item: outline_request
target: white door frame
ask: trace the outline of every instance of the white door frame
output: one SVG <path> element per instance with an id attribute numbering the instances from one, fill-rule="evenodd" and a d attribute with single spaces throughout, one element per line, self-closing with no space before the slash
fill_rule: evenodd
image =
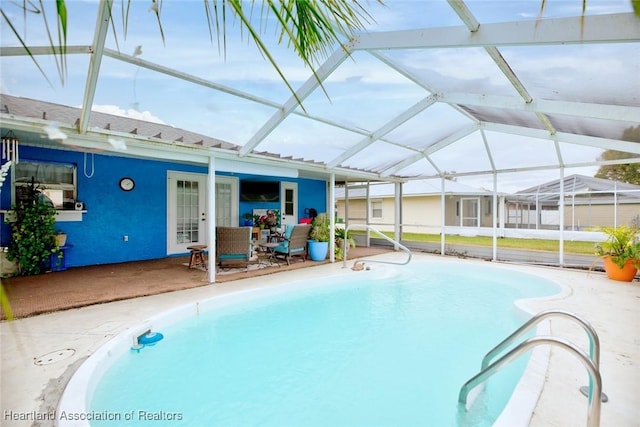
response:
<path id="1" fill-rule="evenodd" d="M 281 203 L 280 213 L 281 217 L 280 220 L 281 226 L 288 225 L 295 225 L 298 221 L 298 184 L 294 182 L 281 181 L 281 198 L 280 196 Z M 292 191 L 291 206 L 288 206 L 286 195 L 288 191 Z M 290 214 L 286 214 L 287 210 L 287 207 L 290 207 Z"/>

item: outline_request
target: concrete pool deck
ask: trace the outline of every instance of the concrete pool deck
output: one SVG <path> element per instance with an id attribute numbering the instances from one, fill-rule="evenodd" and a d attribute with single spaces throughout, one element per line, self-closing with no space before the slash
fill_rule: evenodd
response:
<path id="1" fill-rule="evenodd" d="M 344 272 L 341 262 L 302 270 L 284 271 L 278 274 L 240 280 L 168 293 L 96 305 L 0 323 L 0 337 L 2 348 L 2 386 L 0 406 L 3 426 L 54 426 L 48 415 L 52 413 L 66 381 L 79 365 L 102 345 L 121 332 L 165 310 L 217 296 L 295 281 L 325 277 L 329 274 Z M 625 283 L 608 280 L 603 273 L 496 263 L 496 267 L 511 269 L 537 275 L 555 281 L 566 288 L 559 296 L 527 301 L 525 306 L 535 312 L 553 308 L 571 311 L 588 320 L 599 334 L 601 345 L 600 367 L 604 390 L 610 401 L 602 405 L 601 426 L 637 426 L 640 417 L 640 282 Z M 587 399 L 577 390 L 588 382 L 587 372 L 577 359 L 560 349 L 551 348 L 549 365 L 543 379 L 543 389 L 532 416 L 530 426 L 585 426 L 587 417 Z M 549 323 L 553 335 L 565 337 L 586 351 L 589 343 L 582 328 L 563 319 L 553 319 Z M 487 262 L 420 254 L 413 254 L 416 260 L 438 260 L 460 264 L 470 263 L 487 264 Z M 378 256 L 385 259 L 404 259 L 404 254 L 393 253 Z M 34 423 L 34 418 L 45 418 Z"/>

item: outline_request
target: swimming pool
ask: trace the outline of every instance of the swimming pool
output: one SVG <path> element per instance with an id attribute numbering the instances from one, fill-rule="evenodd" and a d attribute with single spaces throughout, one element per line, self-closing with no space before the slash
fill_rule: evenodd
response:
<path id="1" fill-rule="evenodd" d="M 514 300 L 555 294 L 559 288 L 551 282 L 503 268 L 445 262 L 414 262 L 408 268 L 372 265 L 372 270 L 348 273 L 312 283 L 293 283 L 265 290 L 199 303 L 197 317 L 182 309 L 149 322 L 166 337 L 155 346 L 142 349 L 139 353 L 127 350 L 131 344 L 131 332 L 103 355 L 109 357 L 97 364 L 86 391 L 87 415 L 113 420 L 92 420 L 91 425 L 146 425 L 151 421 L 167 421 L 169 425 L 275 425 L 279 426 L 402 425 L 491 425 L 506 403 L 524 367 L 525 359 L 500 373 L 487 384 L 487 392 L 470 416 L 458 413 L 457 394 L 460 386 L 476 371 L 485 352 L 521 324 L 525 317 L 514 307 Z"/>

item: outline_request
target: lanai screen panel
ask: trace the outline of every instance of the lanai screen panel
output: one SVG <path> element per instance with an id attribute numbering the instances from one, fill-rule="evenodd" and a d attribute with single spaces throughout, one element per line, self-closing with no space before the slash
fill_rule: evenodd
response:
<path id="1" fill-rule="evenodd" d="M 502 54 L 534 99 L 542 99 L 628 106 L 640 106 L 640 42 L 637 43 L 536 46 L 506 47 L 500 49 Z"/>
<path id="2" fill-rule="evenodd" d="M 479 131 L 477 131 L 444 147 L 431 155 L 431 159 L 444 171 L 451 172 L 489 171 L 492 170 L 489 154 Z"/>
<path id="3" fill-rule="evenodd" d="M 387 134 L 388 139 L 394 141 L 402 141 L 402 144 L 411 147 L 418 149 L 424 149 L 454 134 L 461 129 L 466 129 L 473 125 L 474 121 L 463 113 L 444 103 L 435 103 L 427 108 L 417 115 L 399 126 Z"/>
<path id="4" fill-rule="evenodd" d="M 409 178 L 426 177 L 432 177 L 438 175 L 441 171 L 437 170 L 429 160 L 422 156 L 418 161 L 413 162 L 409 165 L 401 168 L 393 172 L 397 175 Z"/>
<path id="5" fill-rule="evenodd" d="M 482 94 L 517 95 L 516 91 L 484 49 L 471 47 L 467 48 L 431 49 L 400 50 L 383 53 L 394 61 L 399 66 L 414 74 L 418 80 L 431 90 L 435 92 L 449 93 L 447 92 Z"/>
<path id="6" fill-rule="evenodd" d="M 373 131 L 392 119 L 429 93 L 399 73 L 364 52 L 356 52 L 344 61 L 322 84 L 322 88 L 318 88 L 308 97 L 303 102 L 303 106 L 308 114 L 329 119 L 336 122 L 350 126 Z M 303 111 L 299 106 L 298 111 Z"/>
<path id="7" fill-rule="evenodd" d="M 549 116 L 550 121 L 558 131 L 597 137 L 613 139 L 618 139 L 635 142 L 640 142 L 640 136 L 638 132 L 629 132 L 640 125 L 640 123 L 606 120 L 591 118 L 581 118 L 556 115 L 554 116 Z"/>
<path id="8" fill-rule="evenodd" d="M 126 39 L 123 35 L 122 16 L 118 2 L 114 3 L 112 14 L 118 34 L 117 44 L 112 31 L 107 32 L 106 47 L 130 55 L 140 59 L 164 66 L 278 103 L 283 103 L 291 94 L 276 71 L 260 53 L 255 44 L 249 41 L 246 33 L 242 33 L 229 10 L 225 38 L 216 34 L 215 21 L 209 29 L 204 2 L 161 1 L 161 18 L 164 41 L 155 15 L 150 9 L 151 2 L 133 1 L 126 5 L 130 8 Z M 281 69 L 294 86 L 311 76 L 310 70 L 300 66 L 300 62 L 286 45 L 277 45 L 273 31 L 266 31 L 262 36 L 269 46 L 270 52 Z M 95 14 L 91 18 L 91 24 L 95 23 Z M 252 15 L 255 20 L 259 19 L 259 15 Z"/>
<path id="9" fill-rule="evenodd" d="M 254 149 L 259 152 L 266 151 L 272 153 L 278 153 L 284 157 L 291 156 L 295 158 L 302 158 L 325 163 L 340 155 L 349 147 L 361 139 L 361 135 L 299 116 L 292 115 L 287 118 Z"/>
<path id="10" fill-rule="evenodd" d="M 519 126 L 536 129 L 544 129 L 544 125 L 542 123 L 533 112 L 519 111 L 515 110 L 490 107 L 461 105 L 461 108 L 472 116 L 480 121 L 508 125 Z"/>
<path id="11" fill-rule="evenodd" d="M 6 94 L 78 107 L 83 103 L 84 88 L 89 61 L 89 55 L 69 55 L 66 60 L 68 70 L 62 82 L 59 77 L 54 59 L 50 56 L 37 56 L 38 62 L 46 74 L 47 79 L 41 74 L 28 56 L 0 56 L 0 66 L 2 77 L 2 87 L 1 92 Z M 19 84 L 19 90 L 15 89 Z"/>
<path id="12" fill-rule="evenodd" d="M 365 3 L 366 9 L 373 18 L 367 28 L 371 31 L 389 31 L 409 29 L 418 29 L 433 26 L 441 26 L 460 25 L 460 19 L 445 1 L 437 1 L 393 0 L 393 7 L 389 7 L 389 1 L 382 4 L 375 2 L 369 2 Z"/>
<path id="13" fill-rule="evenodd" d="M 553 141 L 543 139 L 526 137 L 521 135 L 505 134 L 494 132 L 486 132 L 489 147 L 492 154 L 496 169 L 500 170 L 518 168 L 530 168 L 543 166 L 556 167 L 560 164 Z"/>
<path id="14" fill-rule="evenodd" d="M 371 171 L 377 173 L 381 173 L 408 157 L 416 153 L 415 151 L 396 146 L 380 141 L 376 141 L 361 150 L 357 156 L 351 157 L 343 162 L 342 165 L 351 168 Z"/>
<path id="15" fill-rule="evenodd" d="M 233 143 L 242 146 L 274 112 L 274 108 L 169 76 L 149 69 L 140 69 L 136 66 L 104 57 L 102 77 L 96 86 L 94 105 L 100 111 L 132 116 L 136 114 L 147 120 L 169 125 Z"/>

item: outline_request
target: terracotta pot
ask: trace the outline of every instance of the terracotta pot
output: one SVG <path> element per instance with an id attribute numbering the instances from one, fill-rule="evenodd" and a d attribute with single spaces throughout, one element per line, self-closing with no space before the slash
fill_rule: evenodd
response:
<path id="1" fill-rule="evenodd" d="M 605 268 L 608 278 L 619 281 L 624 281 L 629 282 L 633 280 L 637 272 L 637 268 L 635 268 L 631 260 L 627 260 L 627 261 L 622 269 L 612 260 L 610 256 L 604 256 L 603 259 Z"/>

